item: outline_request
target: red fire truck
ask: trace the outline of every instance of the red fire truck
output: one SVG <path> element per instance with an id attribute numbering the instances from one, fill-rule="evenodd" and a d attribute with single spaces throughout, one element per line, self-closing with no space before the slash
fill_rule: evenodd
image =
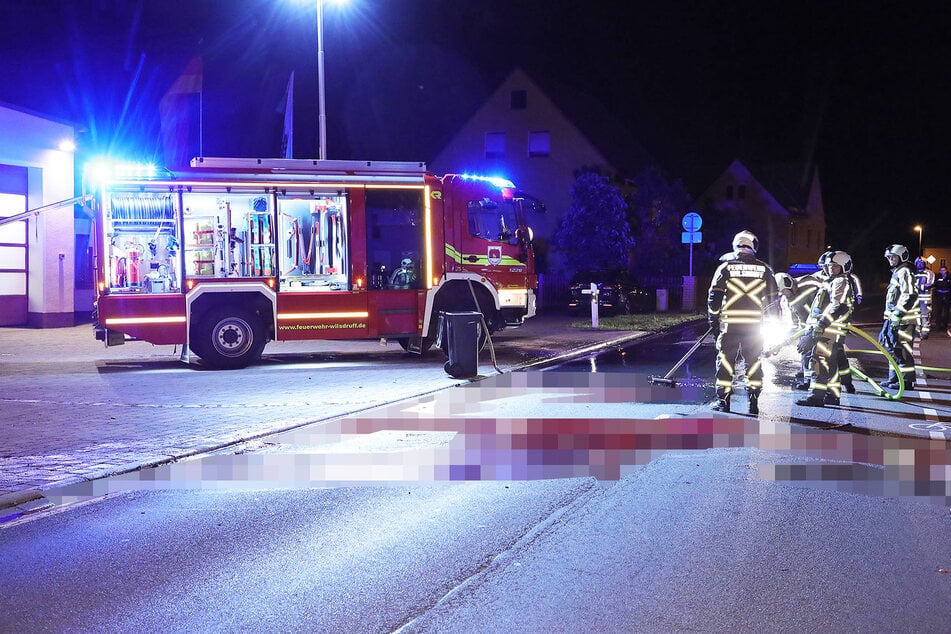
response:
<path id="1" fill-rule="evenodd" d="M 181 344 L 210 368 L 240 368 L 258 360 L 267 341 L 378 338 L 396 339 L 406 351 L 423 353 L 433 345 L 440 312 L 481 311 L 491 331 L 514 325 L 535 314 L 536 285 L 531 237 L 521 198 L 509 180 L 463 175 L 434 176 L 421 163 L 282 159 L 201 158 L 179 172 L 127 171 L 101 175 L 94 186 L 96 297 L 96 336 L 108 346 L 139 339 L 156 344 Z"/>

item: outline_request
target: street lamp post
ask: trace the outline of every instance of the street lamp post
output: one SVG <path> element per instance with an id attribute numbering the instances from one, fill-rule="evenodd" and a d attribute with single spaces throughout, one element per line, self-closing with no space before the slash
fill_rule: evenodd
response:
<path id="1" fill-rule="evenodd" d="M 922 254 L 922 240 L 923 228 L 921 225 L 917 225 L 913 228 L 918 234 L 918 256 L 920 257 Z"/>
<path id="2" fill-rule="evenodd" d="M 318 143 L 318 159 L 326 159 L 326 125 L 325 102 L 324 56 L 323 43 L 323 0 L 317 0 L 317 35 L 318 57 L 318 106 L 319 110 L 318 119 L 319 136 Z"/>

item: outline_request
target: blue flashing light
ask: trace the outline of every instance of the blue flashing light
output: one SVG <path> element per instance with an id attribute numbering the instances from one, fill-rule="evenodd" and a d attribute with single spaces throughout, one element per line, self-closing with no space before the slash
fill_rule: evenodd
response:
<path id="1" fill-rule="evenodd" d="M 487 182 L 500 189 L 505 188 L 514 188 L 515 186 L 511 180 L 500 177 L 494 177 L 469 174 L 461 174 L 462 179 Z"/>
<path id="2" fill-rule="evenodd" d="M 145 179 L 154 178 L 158 171 L 155 165 L 150 163 L 139 163 L 123 162 L 103 157 L 97 157 L 86 163 L 83 170 L 84 176 L 96 183 L 103 183 L 110 180 L 119 179 Z"/>

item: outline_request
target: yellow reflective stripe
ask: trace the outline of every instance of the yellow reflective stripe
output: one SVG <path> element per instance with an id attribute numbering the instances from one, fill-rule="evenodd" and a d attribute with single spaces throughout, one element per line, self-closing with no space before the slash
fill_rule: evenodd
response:
<path id="1" fill-rule="evenodd" d="M 473 265 L 490 266 L 487 254 L 462 254 L 448 243 L 445 243 L 445 253 L 451 259 L 463 265 Z M 519 266 L 524 264 L 514 258 L 503 254 L 497 266 Z M 471 260 L 474 256 L 475 260 Z"/>

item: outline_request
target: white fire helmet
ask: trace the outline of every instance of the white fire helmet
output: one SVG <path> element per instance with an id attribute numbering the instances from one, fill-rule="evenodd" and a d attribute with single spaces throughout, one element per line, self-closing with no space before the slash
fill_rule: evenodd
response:
<path id="1" fill-rule="evenodd" d="M 734 236 L 732 245 L 735 252 L 743 248 L 749 249 L 755 254 L 758 250 L 758 239 L 753 233 L 747 230 L 743 230 Z"/>
<path id="2" fill-rule="evenodd" d="M 851 274 L 852 270 L 852 260 L 848 253 L 841 251 L 829 252 L 829 256 L 825 261 L 823 266 L 826 274 L 831 277 L 833 275 L 831 267 L 832 264 L 838 264 L 841 268 L 842 274 L 847 275 Z"/>
<path id="3" fill-rule="evenodd" d="M 780 292 L 788 290 L 788 291 L 793 292 L 795 287 L 795 281 L 788 273 L 780 272 L 774 275 L 778 287 Z"/>
<path id="4" fill-rule="evenodd" d="M 401 267 L 405 269 L 411 267 L 412 265 L 412 260 L 409 258 L 405 258 L 401 260 Z"/>
<path id="5" fill-rule="evenodd" d="M 908 249 L 904 246 L 900 244 L 892 244 L 885 250 L 884 257 L 888 258 L 890 256 L 897 256 L 900 262 L 908 262 L 910 257 Z"/>

